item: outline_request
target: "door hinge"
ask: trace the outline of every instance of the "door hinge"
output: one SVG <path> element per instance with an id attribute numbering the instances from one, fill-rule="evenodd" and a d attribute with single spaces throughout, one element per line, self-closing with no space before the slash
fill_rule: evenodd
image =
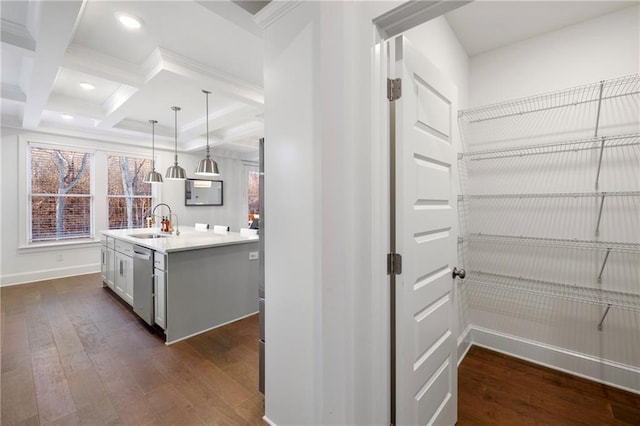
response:
<path id="1" fill-rule="evenodd" d="M 387 274 L 391 274 L 398 275 L 402 273 L 402 256 L 397 253 L 388 253 L 387 258 Z"/>
<path id="2" fill-rule="evenodd" d="M 394 101 L 400 98 L 402 93 L 402 86 L 400 77 L 395 79 L 387 79 L 387 97 L 389 101 Z"/>

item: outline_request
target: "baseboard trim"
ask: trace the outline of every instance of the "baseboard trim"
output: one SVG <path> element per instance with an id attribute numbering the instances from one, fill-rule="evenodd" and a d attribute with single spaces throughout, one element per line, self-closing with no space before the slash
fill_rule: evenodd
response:
<path id="1" fill-rule="evenodd" d="M 508 355 L 584 378 L 637 394 L 640 394 L 640 368 L 598 358 L 593 356 L 571 351 L 566 349 L 478 327 L 470 326 L 464 334 L 470 345 L 476 345 Z M 460 354 L 460 343 L 458 349 Z"/>
<path id="2" fill-rule="evenodd" d="M 272 422 L 266 415 L 261 418 L 269 425 L 272 426 L 276 426 L 276 423 Z"/>
<path id="3" fill-rule="evenodd" d="M 472 326 L 467 326 L 466 328 L 458 338 L 457 341 L 457 353 L 458 357 L 457 366 L 459 367 L 461 362 L 462 362 L 472 345 L 472 343 L 469 339 L 469 334 Z"/>
<path id="4" fill-rule="evenodd" d="M 14 274 L 9 274 L 0 276 L 0 287 L 18 285 L 41 281 L 55 279 L 100 272 L 100 263 L 96 263 L 94 264 L 90 264 L 70 267 L 50 269 Z"/>

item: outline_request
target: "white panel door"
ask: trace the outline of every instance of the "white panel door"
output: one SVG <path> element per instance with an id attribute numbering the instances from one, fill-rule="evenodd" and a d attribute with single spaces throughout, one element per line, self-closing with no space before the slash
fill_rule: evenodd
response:
<path id="1" fill-rule="evenodd" d="M 456 263 L 457 217 L 455 181 L 457 151 L 454 136 L 455 116 L 457 109 L 457 88 L 438 69 L 411 47 L 404 37 L 394 39 L 395 47 L 395 75 L 402 78 L 402 96 L 395 101 L 396 133 L 396 252 L 402 255 L 402 271 L 396 278 L 396 425 L 454 425 L 457 418 L 457 367 L 456 336 L 454 331 L 455 311 L 452 270 Z"/>

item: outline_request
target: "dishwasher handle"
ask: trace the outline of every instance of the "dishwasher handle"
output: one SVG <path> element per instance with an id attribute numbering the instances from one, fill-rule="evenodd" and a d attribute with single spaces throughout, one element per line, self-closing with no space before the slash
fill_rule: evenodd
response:
<path id="1" fill-rule="evenodd" d="M 144 260 L 151 260 L 152 255 L 152 251 L 148 249 L 144 248 L 139 248 L 136 246 L 134 246 L 133 253 L 133 257 Z"/>

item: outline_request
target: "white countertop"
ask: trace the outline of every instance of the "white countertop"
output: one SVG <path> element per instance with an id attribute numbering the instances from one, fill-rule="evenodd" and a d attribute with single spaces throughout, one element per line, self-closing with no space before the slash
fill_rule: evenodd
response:
<path id="1" fill-rule="evenodd" d="M 229 232 L 226 234 L 219 234 L 215 233 L 211 230 L 203 231 L 196 231 L 194 227 L 184 226 L 180 226 L 180 235 L 160 234 L 157 228 L 144 228 L 112 230 L 99 231 L 104 235 L 149 248 L 162 253 L 166 253 L 238 244 L 257 242 L 260 238 L 257 236 L 242 236 L 238 233 L 234 232 Z M 137 234 L 159 234 L 163 237 L 157 238 L 137 238 L 131 235 Z"/>

